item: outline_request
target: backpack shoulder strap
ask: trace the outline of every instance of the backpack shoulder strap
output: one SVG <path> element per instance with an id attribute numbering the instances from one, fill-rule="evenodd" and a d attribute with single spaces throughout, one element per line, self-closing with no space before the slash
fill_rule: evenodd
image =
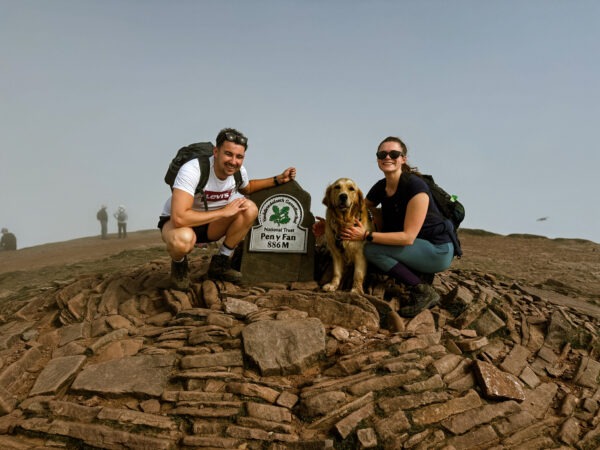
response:
<path id="1" fill-rule="evenodd" d="M 199 163 L 200 171 L 200 179 L 195 191 L 196 194 L 200 193 L 204 204 L 205 210 L 208 210 L 207 202 L 206 197 L 204 194 L 204 188 L 207 184 L 210 173 L 210 165 L 209 156 L 199 155 L 197 158 Z"/>
<path id="2" fill-rule="evenodd" d="M 234 177 L 236 186 L 237 187 L 235 188 L 239 190 L 243 182 L 241 171 L 240 172 L 239 170 L 234 173 Z"/>
<path id="3" fill-rule="evenodd" d="M 403 187 L 407 184 L 410 177 L 412 177 L 413 174 L 410 172 L 402 172 L 400 176 L 399 183 L 399 187 Z"/>
<path id="4" fill-rule="evenodd" d="M 200 179 L 198 184 L 196 188 L 196 193 L 202 192 L 208 181 L 210 173 L 210 164 L 209 157 L 200 155 L 197 158 L 199 163 L 200 171 Z"/>

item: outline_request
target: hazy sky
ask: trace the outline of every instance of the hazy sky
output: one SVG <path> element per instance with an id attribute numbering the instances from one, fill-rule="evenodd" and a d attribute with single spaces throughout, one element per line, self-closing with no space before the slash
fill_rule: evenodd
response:
<path id="1" fill-rule="evenodd" d="M 599 171 L 600 85 L 600 4 L 597 0 L 407 1 L 306 1 L 0 0 L 0 225 L 16 233 L 20 247 L 100 234 L 95 214 L 101 204 L 108 204 L 111 215 L 121 203 L 129 210 L 129 230 L 153 229 L 169 190 L 162 177 L 176 149 L 193 142 L 212 140 L 222 127 L 236 127 L 250 138 L 245 165 L 252 179 L 273 176 L 292 164 L 298 169 L 297 181 L 311 194 L 313 214 L 325 213 L 321 201 L 327 184 L 340 177 L 353 177 L 365 192 L 381 177 L 374 155 L 378 143 L 387 135 L 399 135 L 409 146 L 409 162 L 429 174 L 464 203 L 467 213 L 463 226 L 502 234 L 521 233 L 600 240 Z M 109 232 L 116 232 L 116 221 L 110 217 Z"/>

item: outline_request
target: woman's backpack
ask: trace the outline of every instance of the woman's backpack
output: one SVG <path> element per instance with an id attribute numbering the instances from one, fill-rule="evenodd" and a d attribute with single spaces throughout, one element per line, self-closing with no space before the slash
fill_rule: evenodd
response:
<path id="1" fill-rule="evenodd" d="M 452 240 L 454 247 L 454 255 L 460 259 L 463 253 L 457 231 L 465 216 L 465 209 L 462 203 L 458 201 L 457 196 L 449 194 L 435 182 L 432 176 L 415 172 L 410 174 L 418 176 L 425 181 L 429 188 L 433 199 L 445 222 L 448 233 Z"/>
<path id="2" fill-rule="evenodd" d="M 438 208 L 445 218 L 450 219 L 456 231 L 457 230 L 465 217 L 465 209 L 463 204 L 459 202 L 457 196 L 448 194 L 444 189 L 437 185 L 431 175 L 422 174 L 421 177 L 427 183 Z"/>

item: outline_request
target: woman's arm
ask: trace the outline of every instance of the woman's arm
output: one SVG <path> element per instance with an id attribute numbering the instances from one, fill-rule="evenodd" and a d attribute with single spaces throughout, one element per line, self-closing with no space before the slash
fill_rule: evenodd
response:
<path id="1" fill-rule="evenodd" d="M 421 192 L 412 197 L 407 206 L 407 210 L 404 223 L 404 231 L 398 232 L 388 232 L 390 233 L 376 232 L 372 233 L 373 243 L 388 245 L 399 245 L 404 246 L 413 244 L 423 225 L 427 213 L 429 202 L 429 197 L 427 193 Z"/>

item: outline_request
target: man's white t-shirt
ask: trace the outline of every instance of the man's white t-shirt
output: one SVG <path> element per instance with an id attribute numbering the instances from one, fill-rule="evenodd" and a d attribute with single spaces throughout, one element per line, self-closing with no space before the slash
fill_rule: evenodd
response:
<path id="1" fill-rule="evenodd" d="M 214 171 L 214 157 L 210 157 L 210 172 L 208 180 L 204 190 L 207 201 L 208 210 L 220 209 L 236 198 L 240 198 L 244 196 L 236 190 L 235 179 L 233 175 L 228 177 L 224 180 L 218 179 Z M 195 197 L 194 198 L 192 209 L 199 211 L 205 211 L 204 204 L 201 194 L 195 195 L 195 191 L 200 179 L 200 167 L 198 159 L 194 158 L 183 165 L 180 169 L 174 181 L 173 187 L 184 191 Z M 243 166 L 239 169 L 242 176 L 242 183 L 240 188 L 245 188 L 249 183 L 248 174 Z M 163 208 L 162 216 L 171 216 L 171 197 L 169 197 Z"/>

